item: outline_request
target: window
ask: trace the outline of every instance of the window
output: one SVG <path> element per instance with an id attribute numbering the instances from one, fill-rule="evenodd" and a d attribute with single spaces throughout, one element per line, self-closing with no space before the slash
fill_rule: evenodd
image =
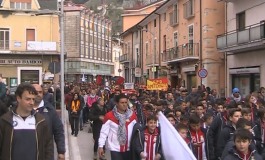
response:
<path id="1" fill-rule="evenodd" d="M 156 18 L 154 21 L 154 27 L 156 27 Z"/>
<path id="2" fill-rule="evenodd" d="M 178 45 L 178 32 L 175 32 L 174 35 L 173 39 L 174 37 L 174 47 L 177 47 Z"/>
<path id="3" fill-rule="evenodd" d="M 241 31 L 245 29 L 245 12 L 240 12 L 242 13 L 238 13 L 236 16 L 237 28 L 240 32 Z"/>
<path id="4" fill-rule="evenodd" d="M 193 46 L 194 32 L 193 25 L 190 25 L 188 28 L 189 33 L 187 34 L 189 34 L 188 39 L 189 40 L 188 47 L 188 53 L 189 55 L 193 55 Z"/>
<path id="5" fill-rule="evenodd" d="M 31 9 L 31 3 L 19 2 L 10 2 L 10 8 L 15 9 L 19 9 L 23 10 L 27 9 Z"/>
<path id="6" fill-rule="evenodd" d="M 139 67 L 140 65 L 140 61 L 139 48 L 136 48 L 136 66 Z"/>
<path id="7" fill-rule="evenodd" d="M 164 21 L 166 21 L 167 15 L 165 12 L 164 14 L 163 18 L 164 16 Z"/>
<path id="8" fill-rule="evenodd" d="M 164 50 L 165 52 L 167 48 L 166 35 L 163 36 L 164 46 Z"/>
<path id="9" fill-rule="evenodd" d="M 190 0 L 185 3 L 184 4 L 184 18 L 188 19 L 189 18 L 190 18 L 194 16 L 194 0 Z"/>
<path id="10" fill-rule="evenodd" d="M 179 16 L 178 11 L 178 4 L 175 4 L 174 7 L 173 11 L 169 13 L 170 21 L 170 25 L 173 26 L 178 24 L 178 14 Z"/>
<path id="11" fill-rule="evenodd" d="M 173 18 L 173 23 L 176 24 L 178 23 L 178 4 L 176 4 L 174 5 Z"/>
<path id="12" fill-rule="evenodd" d="M 9 29 L 5 28 L 0 28 L 0 50 L 8 50 L 9 48 L 10 37 L 9 34 Z"/>
<path id="13" fill-rule="evenodd" d="M 147 42 L 145 47 L 146 55 L 146 59 L 148 55 L 148 44 Z"/>

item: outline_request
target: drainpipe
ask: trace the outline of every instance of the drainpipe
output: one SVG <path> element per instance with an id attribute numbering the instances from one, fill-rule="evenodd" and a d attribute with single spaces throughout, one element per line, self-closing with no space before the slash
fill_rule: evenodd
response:
<path id="1" fill-rule="evenodd" d="M 141 75 L 143 75 L 143 70 L 144 72 L 143 65 L 143 37 L 142 30 L 140 27 L 138 28 L 140 31 L 140 46 L 139 53 L 140 51 L 140 55 L 139 59 L 140 57 L 140 62 L 139 67 L 141 67 Z M 139 78 L 139 83 L 141 83 L 142 79 L 143 78 Z"/>
<path id="2" fill-rule="evenodd" d="M 160 73 L 161 69 L 161 15 L 157 13 L 154 14 L 158 15 L 159 24 L 159 28 L 158 33 L 159 31 L 158 35 L 159 33 L 159 40 L 158 38 L 159 42 L 159 48 L 158 51 L 159 49 L 158 55 L 159 53 L 159 68 L 157 69 L 158 73 L 158 77 L 159 75 L 161 72 Z"/>
<path id="3" fill-rule="evenodd" d="M 225 91 L 225 96 L 229 95 L 228 90 L 229 86 L 228 88 L 228 80 L 226 79 L 230 76 L 227 76 L 228 71 L 226 70 L 228 70 L 227 61 L 227 52 L 224 53 L 225 68 L 225 89 L 224 93 Z M 225 2 L 225 33 L 227 33 L 227 2 Z"/>
<path id="4" fill-rule="evenodd" d="M 131 58 L 132 56 L 131 67 L 130 65 L 131 72 L 132 74 L 134 60 L 133 58 L 134 58 L 133 54 L 134 54 L 133 50 L 134 46 L 133 35 L 134 37 L 134 32 L 132 32 L 132 48 L 131 46 L 132 53 L 131 51 L 132 55 Z M 131 73 L 131 81 L 131 82 L 135 82 L 134 81 Z"/>
<path id="5" fill-rule="evenodd" d="M 202 11 L 203 13 L 202 8 L 202 0 L 200 0 L 200 53 L 199 57 L 200 65 L 200 69 L 204 68 L 203 67 L 202 60 L 202 45 L 203 47 L 202 43 L 203 41 L 202 34 L 203 30 L 202 29 L 202 13 L 203 15 Z M 200 80 L 200 84 L 202 87 L 202 77 Z"/>

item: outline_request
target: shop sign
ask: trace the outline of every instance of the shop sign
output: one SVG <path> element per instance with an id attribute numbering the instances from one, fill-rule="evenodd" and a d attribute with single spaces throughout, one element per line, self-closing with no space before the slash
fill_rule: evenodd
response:
<path id="1" fill-rule="evenodd" d="M 124 83 L 124 89 L 134 89 L 134 83 Z"/>
<path id="2" fill-rule="evenodd" d="M 259 73 L 260 71 L 258 67 L 254 67 L 256 68 L 246 68 L 234 69 L 230 69 L 229 72 L 231 74 L 246 74 L 255 73 Z"/>
<path id="3" fill-rule="evenodd" d="M 38 65 L 42 64 L 42 60 L 38 59 L 22 60 L 24 59 L 0 59 L 0 64 L 25 64 L 34 65 Z"/>
<path id="4" fill-rule="evenodd" d="M 135 77 L 141 77 L 141 68 L 137 67 L 135 69 Z"/>
<path id="5" fill-rule="evenodd" d="M 168 79 L 166 78 L 162 78 L 158 79 L 151 79 L 147 80 L 147 90 L 167 90 L 168 88 Z"/>

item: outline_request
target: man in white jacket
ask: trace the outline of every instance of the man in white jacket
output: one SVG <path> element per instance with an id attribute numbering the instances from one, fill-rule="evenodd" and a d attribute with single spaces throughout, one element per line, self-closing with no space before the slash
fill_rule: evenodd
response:
<path id="1" fill-rule="evenodd" d="M 131 159 L 129 149 L 130 151 L 130 141 L 133 129 L 133 127 L 137 121 L 136 115 L 132 110 L 128 108 L 128 99 L 125 95 L 121 94 L 116 97 L 116 105 L 113 109 L 113 110 L 107 113 L 104 118 L 104 123 L 101 129 L 99 141 L 99 147 L 98 152 L 100 157 L 103 158 L 104 156 L 104 152 L 103 147 L 106 142 L 106 146 L 111 152 L 111 159 L 114 160 L 129 160 Z"/>

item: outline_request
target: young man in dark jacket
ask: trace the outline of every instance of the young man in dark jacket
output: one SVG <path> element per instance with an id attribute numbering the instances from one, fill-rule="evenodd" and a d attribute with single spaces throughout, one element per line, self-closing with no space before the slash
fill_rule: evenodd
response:
<path id="1" fill-rule="evenodd" d="M 223 150 L 224 150 L 226 143 L 230 140 L 234 133 L 236 129 L 236 124 L 239 119 L 241 116 L 241 109 L 237 108 L 233 109 L 230 109 L 229 112 L 229 120 L 228 124 L 224 127 L 219 136 L 218 139 L 216 154 L 217 157 L 221 158 Z"/>
<path id="2" fill-rule="evenodd" d="M 215 152 L 216 154 L 217 144 L 218 138 L 222 130 L 227 123 L 227 119 L 228 119 L 226 114 L 227 114 L 224 107 L 225 107 L 222 102 L 217 102 L 217 106 L 216 107 L 218 112 L 211 125 L 209 128 L 207 135 L 208 140 L 208 144 L 209 148 L 212 148 L 211 152 L 207 153 L 210 155 L 208 155 L 209 160 L 216 160 L 217 158 Z"/>
<path id="3" fill-rule="evenodd" d="M 43 100 L 43 91 L 40 85 L 36 84 L 33 84 L 33 85 L 37 92 L 37 96 L 35 98 L 34 109 L 38 112 L 42 114 L 45 118 L 48 124 L 52 135 L 53 135 L 55 143 L 56 143 L 58 156 L 58 160 L 64 159 L 65 156 L 64 155 L 66 150 L 65 147 L 65 139 L 64 130 L 62 122 L 57 114 L 55 109 L 54 108 L 50 103 Z"/>
<path id="4" fill-rule="evenodd" d="M 92 106 L 90 110 L 89 116 L 91 121 L 93 121 L 92 129 L 93 133 L 94 145 L 94 160 L 97 160 L 98 140 L 99 140 L 100 133 L 101 127 L 102 129 L 103 122 L 105 115 L 107 112 L 107 108 L 104 103 L 104 99 L 103 98 L 99 98 Z M 102 157 L 101 159 L 103 159 Z"/>
<path id="5" fill-rule="evenodd" d="M 39 113 L 34 111 L 34 100 L 37 93 L 35 89 L 32 85 L 28 84 L 20 84 L 17 88 L 15 94 L 17 99 L 18 105 L 11 111 L 3 115 L 0 119 L 0 143 L 1 141 L 0 150 L 0 159 L 5 160 L 11 159 L 14 160 L 19 160 L 23 159 L 32 160 L 49 160 L 53 158 L 53 146 L 52 139 L 47 122 L 43 116 Z"/>
<path id="6" fill-rule="evenodd" d="M 251 145 L 252 135 L 250 131 L 246 129 L 240 129 L 236 131 L 234 135 L 234 141 L 235 145 L 229 150 L 229 154 L 223 159 L 226 160 L 251 160 L 253 159 L 258 160 L 262 160 L 262 158 L 257 152 Z"/>

